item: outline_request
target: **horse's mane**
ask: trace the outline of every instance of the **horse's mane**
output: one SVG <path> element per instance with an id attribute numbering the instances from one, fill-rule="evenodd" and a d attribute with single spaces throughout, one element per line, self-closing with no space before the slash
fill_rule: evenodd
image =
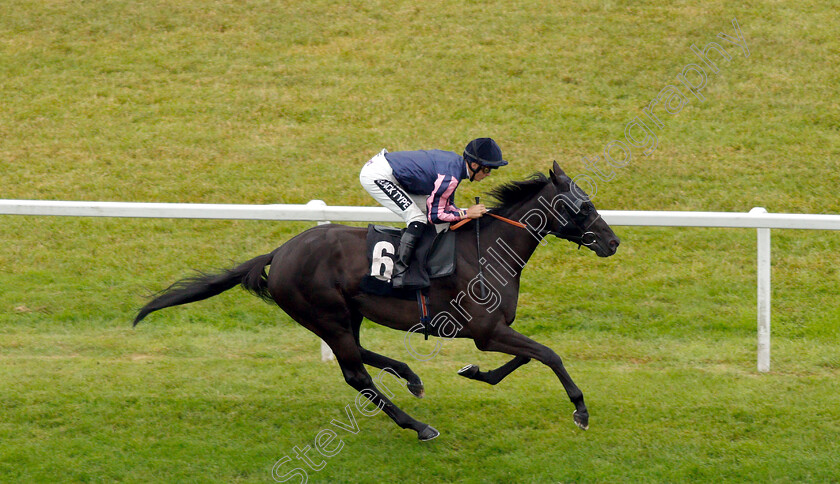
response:
<path id="1" fill-rule="evenodd" d="M 488 194 L 496 201 L 490 207 L 498 214 L 504 216 L 514 207 L 521 202 L 532 198 L 548 184 L 551 182 L 544 174 L 538 172 L 533 174 L 525 180 L 506 183 L 493 189 Z"/>

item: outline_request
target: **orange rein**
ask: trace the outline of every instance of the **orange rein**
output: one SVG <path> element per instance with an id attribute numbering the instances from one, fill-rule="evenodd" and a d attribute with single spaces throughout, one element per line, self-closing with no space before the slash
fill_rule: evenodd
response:
<path id="1" fill-rule="evenodd" d="M 526 228 L 526 226 L 520 222 L 514 221 L 504 217 L 488 212 L 485 214 L 495 218 L 502 221 L 520 228 Z M 473 219 L 466 218 L 450 226 L 450 230 L 455 230 L 468 222 Z"/>

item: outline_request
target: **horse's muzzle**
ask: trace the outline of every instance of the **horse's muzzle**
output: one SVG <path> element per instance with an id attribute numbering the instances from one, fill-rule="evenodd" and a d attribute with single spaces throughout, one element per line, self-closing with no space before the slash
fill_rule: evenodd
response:
<path id="1" fill-rule="evenodd" d="M 609 257 L 615 254 L 619 245 L 620 245 L 620 241 L 617 237 L 613 236 L 607 240 L 598 240 L 593 249 L 596 254 L 600 257 Z"/>

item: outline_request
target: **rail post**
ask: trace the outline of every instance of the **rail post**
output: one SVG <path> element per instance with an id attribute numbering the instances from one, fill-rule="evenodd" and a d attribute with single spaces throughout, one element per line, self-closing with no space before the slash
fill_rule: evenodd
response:
<path id="1" fill-rule="evenodd" d="M 325 362 L 330 361 L 335 359 L 334 354 L 329 346 L 321 339 L 321 361 Z M 318 208 L 326 208 L 327 204 L 321 200 L 310 200 L 306 205 L 307 207 Z M 322 225 L 331 223 L 330 221 L 324 220 L 318 220 L 317 225 Z"/>
<path id="2" fill-rule="evenodd" d="M 771 241 L 769 228 L 757 228 L 757 371 L 762 372 L 768 372 L 770 368 L 770 355 L 771 321 L 770 317 L 771 303 Z M 756 207 L 750 210 L 750 214 L 766 214 L 767 210 L 762 207 Z"/>

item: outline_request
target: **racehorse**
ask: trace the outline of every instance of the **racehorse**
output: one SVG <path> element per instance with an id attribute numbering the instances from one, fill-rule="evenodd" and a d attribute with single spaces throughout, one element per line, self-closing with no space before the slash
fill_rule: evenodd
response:
<path id="1" fill-rule="evenodd" d="M 515 358 L 495 370 L 482 373 L 476 365 L 467 365 L 458 374 L 494 385 L 516 369 L 534 359 L 550 367 L 558 377 L 575 408 L 573 418 L 578 428 L 588 429 L 589 415 L 581 390 L 574 384 L 557 353 L 510 328 L 515 319 L 522 268 L 546 235 L 553 235 L 586 246 L 602 258 L 615 254 L 620 241 L 598 213 L 588 196 L 554 163 L 548 177 L 540 172 L 525 180 L 501 185 L 489 193 L 497 202 L 490 212 L 512 223 L 483 216 L 476 240 L 475 220 L 456 232 L 457 269 L 453 275 L 432 280 L 429 289 L 429 314 L 435 315 L 427 333 L 439 337 L 472 338 L 478 350 L 507 353 Z M 346 382 L 385 412 L 398 426 L 416 431 L 421 441 L 438 437 L 439 431 L 402 411 L 378 389 L 364 365 L 387 370 L 406 380 L 408 389 L 418 398 L 424 395 L 423 383 L 407 364 L 367 350 L 360 343 L 359 331 L 363 318 L 401 331 L 417 331 L 418 313 L 416 301 L 368 294 L 360 290 L 361 280 L 370 270 L 366 249 L 366 229 L 331 224 L 315 227 L 300 233 L 275 250 L 218 273 L 200 275 L 178 281 L 145 305 L 134 319 L 134 326 L 153 311 L 209 298 L 239 285 L 260 297 L 279 306 L 298 323 L 317 335 L 333 350 Z"/>

